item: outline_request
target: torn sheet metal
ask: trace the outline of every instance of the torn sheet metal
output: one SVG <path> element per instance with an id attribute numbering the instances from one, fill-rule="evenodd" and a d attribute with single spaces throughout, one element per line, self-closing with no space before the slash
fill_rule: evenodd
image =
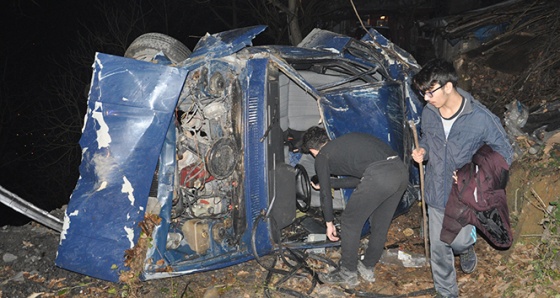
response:
<path id="1" fill-rule="evenodd" d="M 349 59 L 359 59 L 363 61 L 379 65 L 385 69 L 393 80 L 401 80 L 406 76 L 418 71 L 420 68 L 416 61 L 410 54 L 391 42 L 373 28 L 360 40 L 362 41 L 371 44 L 371 48 L 367 48 L 362 45 L 357 43 L 352 38 L 321 29 L 315 29 L 297 46 L 308 48 L 329 50 L 342 56 Z"/>
<path id="2" fill-rule="evenodd" d="M 402 80 L 421 69 L 420 65 L 416 61 L 413 56 L 395 44 L 390 41 L 380 33 L 374 29 L 370 29 L 366 35 L 365 34 L 361 41 L 373 44 L 375 48 L 383 57 L 381 61 L 393 79 L 398 80 Z"/>
<path id="3" fill-rule="evenodd" d="M 80 143 L 82 150 L 82 161 L 80 167 L 80 177 L 67 208 L 56 261 L 57 266 L 105 280 L 118 281 L 119 272 L 127 269 L 124 265 L 124 251 L 133 247 L 140 234 L 139 222 L 143 220 L 151 183 L 165 134 L 171 122 L 171 118 L 187 73 L 182 69 L 98 53 L 95 60 L 86 118 Z"/>
<path id="4" fill-rule="evenodd" d="M 327 100 L 320 101 L 322 107 L 324 112 L 325 124 L 330 132 L 336 137 L 341 136 L 350 132 L 361 132 L 373 134 L 380 139 L 391 145 L 396 152 L 403 152 L 403 136 L 400 127 L 402 123 L 404 114 L 402 110 L 400 99 L 400 88 L 398 84 L 394 84 L 377 88 L 361 88 L 348 93 L 333 94 L 329 96 Z M 348 121 L 348 119 L 361 119 L 358 121 Z"/>
<path id="5" fill-rule="evenodd" d="M 206 58 L 220 57 L 232 54 L 247 46 L 251 46 L 253 38 L 267 28 L 263 25 L 248 27 L 239 29 L 235 29 L 215 34 L 208 34 L 201 38 L 189 58 L 193 59 L 200 56 L 204 56 Z"/>
<path id="6" fill-rule="evenodd" d="M 329 50 L 342 56 L 350 60 L 358 61 L 380 67 L 384 72 L 388 76 L 397 82 L 403 83 L 401 86 L 404 92 L 406 101 L 406 113 L 408 118 L 415 121 L 416 124 L 420 125 L 420 112 L 422 109 L 422 101 L 418 99 L 416 94 L 412 88 L 411 81 L 413 75 L 421 68 L 412 55 L 390 41 L 373 28 L 360 40 L 371 47 L 366 47 L 362 44 L 347 36 L 320 29 L 315 29 L 297 46 L 307 48 Z"/>

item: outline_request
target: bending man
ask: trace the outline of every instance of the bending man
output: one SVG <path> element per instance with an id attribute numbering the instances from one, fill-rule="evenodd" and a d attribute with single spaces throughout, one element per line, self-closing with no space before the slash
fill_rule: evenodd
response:
<path id="1" fill-rule="evenodd" d="M 408 183 L 408 172 L 404 164 L 394 151 L 384 142 L 368 134 L 360 133 L 350 133 L 330 141 L 324 128 L 312 127 L 303 135 L 302 151 L 311 154 L 315 157 L 315 170 L 317 174 L 320 189 L 321 205 L 326 226 L 326 235 L 332 242 L 340 239 L 334 224 L 333 206 L 331 188 L 355 188 L 341 216 L 341 245 L 342 255 L 339 270 L 318 276 L 325 283 L 336 284 L 349 288 L 356 287 L 359 283 L 357 278 L 358 274 L 366 281 L 374 282 L 374 267 L 381 257 L 386 240 L 387 233 L 393 216 Z M 358 261 L 358 254 L 361 232 L 368 217 L 370 221 L 371 227 L 368 246 L 363 261 Z M 345 176 L 345 178 L 336 179 L 330 176 Z"/>

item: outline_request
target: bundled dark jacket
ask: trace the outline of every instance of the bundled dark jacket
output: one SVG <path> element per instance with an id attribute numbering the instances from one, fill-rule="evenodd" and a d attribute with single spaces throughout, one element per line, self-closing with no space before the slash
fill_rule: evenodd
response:
<path id="1" fill-rule="evenodd" d="M 454 183 L 446 207 L 440 239 L 449 244 L 455 239 L 461 228 L 468 224 L 476 226 L 483 235 L 496 247 L 507 248 L 512 244 L 512 237 L 505 188 L 507 183 L 509 170 L 508 164 L 500 154 L 494 151 L 487 145 L 483 145 L 474 155 L 471 163 L 467 164 L 457 171 L 457 183 Z"/>

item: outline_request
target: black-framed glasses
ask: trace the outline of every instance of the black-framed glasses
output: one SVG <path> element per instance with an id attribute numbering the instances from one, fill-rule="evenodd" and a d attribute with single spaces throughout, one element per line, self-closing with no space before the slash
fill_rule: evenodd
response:
<path id="1" fill-rule="evenodd" d="M 434 93 L 438 90 L 442 88 L 445 84 L 443 85 L 441 85 L 437 88 L 431 91 L 421 92 L 420 90 L 420 94 L 424 97 L 427 96 L 428 98 L 432 98 Z"/>

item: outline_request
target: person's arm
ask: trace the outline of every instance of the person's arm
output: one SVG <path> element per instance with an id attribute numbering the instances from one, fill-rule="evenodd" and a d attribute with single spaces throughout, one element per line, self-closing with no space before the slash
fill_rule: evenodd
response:
<path id="1" fill-rule="evenodd" d="M 330 170 L 327 157 L 319 153 L 315 158 L 315 169 L 320 187 L 321 207 L 322 207 L 323 215 L 326 225 L 326 236 L 332 241 L 338 241 L 339 239 L 337 235 L 336 228 L 334 225 L 333 203 L 331 191 L 330 174 Z"/>
<path id="2" fill-rule="evenodd" d="M 360 179 L 355 177 L 347 176 L 349 177 L 332 177 L 331 175 L 330 179 L 331 187 L 335 189 L 346 188 L 355 188 L 360 183 Z M 314 175 L 311 179 L 311 183 L 314 189 L 319 190 L 320 188 L 320 184 L 318 180 L 317 175 Z"/>
<path id="3" fill-rule="evenodd" d="M 331 190 L 330 177 L 330 170 L 327 157 L 319 153 L 315 158 L 315 169 L 318 180 L 320 187 L 320 197 L 321 205 L 325 222 L 332 222 L 334 218 L 333 211 L 333 206 Z"/>
<path id="4" fill-rule="evenodd" d="M 360 183 L 360 179 L 355 177 L 347 176 L 349 177 L 341 177 L 339 178 L 335 177 L 330 177 L 331 187 L 336 189 L 345 188 L 355 188 Z"/>
<path id="5" fill-rule="evenodd" d="M 510 143 L 506 133 L 498 117 L 493 114 L 489 114 L 489 125 L 486 126 L 486 132 L 485 143 L 489 145 L 495 151 L 502 155 L 508 164 L 511 165 L 513 158 L 513 149 Z M 486 111 L 488 113 L 492 112 Z"/>
<path id="6" fill-rule="evenodd" d="M 421 163 L 429 159 L 429 154 L 430 149 L 428 143 L 428 138 L 426 132 L 425 134 L 422 128 L 418 133 L 419 144 L 418 148 L 415 148 L 412 153 L 412 157 L 416 162 Z M 428 122 L 435 121 L 440 121 L 439 119 L 435 119 L 432 111 L 430 111 L 427 105 L 422 112 L 421 120 L 421 124 Z M 419 160 L 414 156 L 415 154 L 422 158 Z M 426 125 L 422 126 L 423 127 Z"/>

